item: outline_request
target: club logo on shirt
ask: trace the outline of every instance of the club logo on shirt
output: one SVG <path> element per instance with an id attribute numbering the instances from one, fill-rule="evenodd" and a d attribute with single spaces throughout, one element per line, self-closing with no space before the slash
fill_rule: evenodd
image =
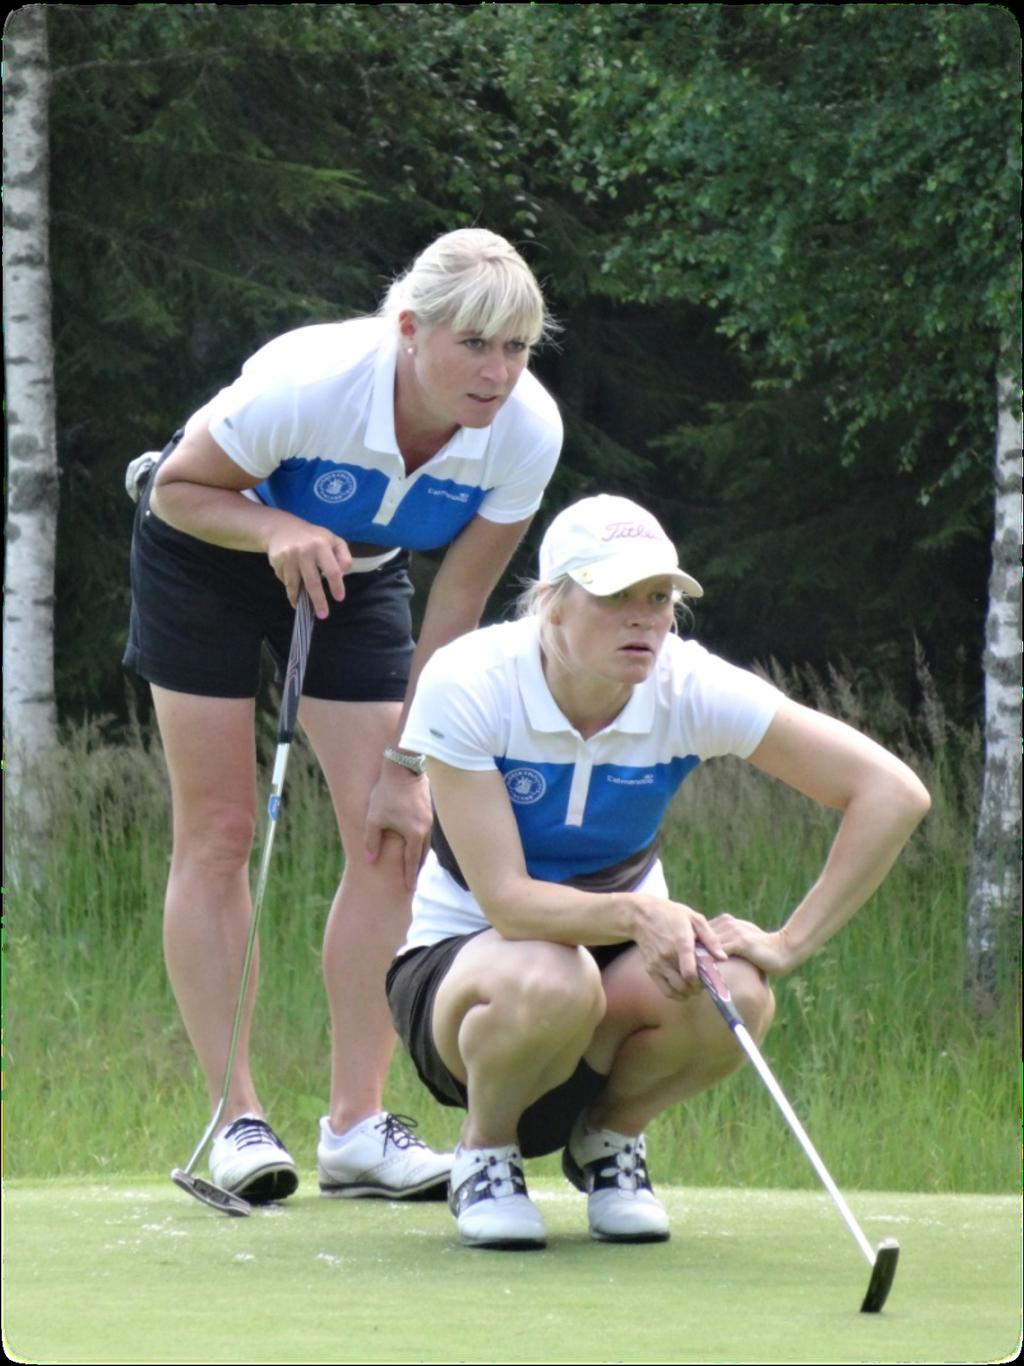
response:
<path id="1" fill-rule="evenodd" d="M 355 477 L 346 470 L 335 470 L 322 475 L 314 482 L 313 491 L 318 499 L 327 503 L 334 504 L 346 501 L 354 495 L 357 485 Z"/>
<path id="2" fill-rule="evenodd" d="M 520 767 L 509 771 L 505 776 L 505 784 L 511 800 L 515 803 L 523 805 L 532 804 L 541 799 L 546 791 L 546 782 L 541 773 L 534 768 Z"/>

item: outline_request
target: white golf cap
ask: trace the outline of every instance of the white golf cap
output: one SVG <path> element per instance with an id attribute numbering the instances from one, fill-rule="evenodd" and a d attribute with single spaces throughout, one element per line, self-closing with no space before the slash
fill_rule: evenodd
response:
<path id="1" fill-rule="evenodd" d="M 549 526 L 539 550 L 540 581 L 550 582 L 567 575 L 593 595 L 607 596 L 650 578 L 669 577 L 683 594 L 696 599 L 704 595 L 699 582 L 679 568 L 677 550 L 656 519 L 639 505 L 623 497 L 602 494 L 580 500 L 562 511 Z"/>

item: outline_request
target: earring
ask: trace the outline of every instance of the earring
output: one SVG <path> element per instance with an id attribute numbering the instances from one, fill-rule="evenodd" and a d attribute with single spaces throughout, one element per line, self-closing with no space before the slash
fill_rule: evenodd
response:
<path id="1" fill-rule="evenodd" d="M 406 348 L 407 354 L 412 355 L 416 352 L 413 346 L 409 346 Z"/>

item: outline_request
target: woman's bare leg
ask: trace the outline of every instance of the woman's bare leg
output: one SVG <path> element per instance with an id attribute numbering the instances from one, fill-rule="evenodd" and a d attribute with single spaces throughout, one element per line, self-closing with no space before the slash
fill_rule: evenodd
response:
<path id="1" fill-rule="evenodd" d="M 165 902 L 164 944 L 167 969 L 182 1017 L 205 1079 L 212 1107 L 220 1097 L 238 994 L 241 968 L 251 913 L 248 867 L 255 828 L 256 782 L 253 700 L 198 697 L 153 686 L 152 691 L 171 784 L 173 819 L 173 849 Z M 262 1113 L 250 1071 L 248 1038 L 259 965 L 255 959 L 224 1121 L 247 1112 Z"/>
<path id="2" fill-rule="evenodd" d="M 401 706 L 396 703 L 347 703 L 304 698 L 299 717 L 319 762 L 332 798 L 345 860 L 344 871 L 328 916 L 323 945 L 323 970 L 331 1017 L 332 1057 L 330 1118 L 332 1130 L 339 1135 L 383 1108 L 382 1095 L 396 1039 L 384 990 L 385 973 L 405 935 L 411 912 L 411 895 L 404 884 L 401 841 L 387 837 L 377 861 L 366 863 L 364 839 L 368 798 L 379 774 L 383 748 L 391 742 Z"/>

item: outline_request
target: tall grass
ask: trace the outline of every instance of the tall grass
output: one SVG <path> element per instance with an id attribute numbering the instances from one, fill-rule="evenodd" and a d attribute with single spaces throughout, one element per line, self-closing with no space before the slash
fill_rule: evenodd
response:
<path id="1" fill-rule="evenodd" d="M 950 726 L 922 674 L 922 705 L 912 717 L 876 691 L 870 709 L 847 680 L 800 674 L 778 679 L 787 690 L 885 739 L 918 769 L 933 795 L 933 810 L 877 896 L 813 960 L 776 987 L 779 1010 L 763 1051 L 834 1175 L 846 1187 L 997 1192 L 1018 1187 L 1019 1105 L 1018 950 L 1010 932 L 997 1012 L 975 1019 L 963 994 L 965 879 L 977 786 L 978 740 Z M 68 733 L 54 770 L 44 775 L 54 814 L 51 847 L 38 851 L 36 886 L 11 898 L 6 929 L 5 1165 L 7 1176 L 164 1172 L 188 1156 L 206 1120 L 204 1090 L 162 969 L 160 915 L 169 851 L 169 809 L 162 756 L 155 736 L 141 733 L 114 745 L 95 724 Z M 254 1034 L 258 1084 L 278 1127 L 302 1164 L 311 1166 L 316 1117 L 326 1111 L 329 1040 L 319 958 L 324 915 L 341 869 L 327 794 L 307 748 L 295 742 L 261 932 L 262 982 Z M 818 873 L 837 818 L 737 761 L 704 765 L 683 787 L 665 832 L 665 860 L 674 895 L 712 915 L 728 910 L 771 928 L 781 923 Z M 654 1168 L 660 1182 L 810 1186 L 817 1180 L 752 1068 L 743 1068 L 732 1080 L 660 1118 L 648 1133 Z M 394 1109 L 419 1116 L 424 1136 L 437 1143 L 453 1142 L 460 1116 L 433 1105 L 400 1054 L 392 1068 L 388 1100 Z"/>

